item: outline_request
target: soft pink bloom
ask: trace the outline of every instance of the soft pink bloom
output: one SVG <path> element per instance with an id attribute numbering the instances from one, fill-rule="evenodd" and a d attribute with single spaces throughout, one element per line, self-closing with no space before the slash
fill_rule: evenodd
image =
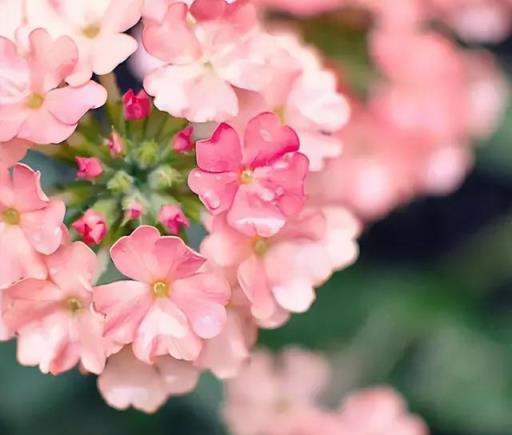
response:
<path id="1" fill-rule="evenodd" d="M 15 139 L 8 142 L 0 143 L 0 171 L 2 170 L 1 168 L 8 168 L 14 165 L 26 156 L 27 151 L 31 144 L 27 141 Z"/>
<path id="2" fill-rule="evenodd" d="M 194 128 L 192 125 L 190 125 L 176 134 L 173 139 L 172 144 L 174 151 L 181 153 L 185 153 L 193 150 L 195 146 L 195 142 L 193 138 Z"/>
<path id="3" fill-rule="evenodd" d="M 4 290 L 0 291 L 0 342 L 2 341 L 6 341 L 14 337 L 14 332 L 5 322 L 3 317 L 4 307 Z"/>
<path id="4" fill-rule="evenodd" d="M 313 408 L 306 411 L 302 410 L 280 418 L 271 423 L 265 434 L 268 435 L 316 435 L 320 434 L 325 435 L 354 435 L 343 431 L 337 414 L 329 411 Z M 303 376 L 307 376 L 306 372 Z"/>
<path id="5" fill-rule="evenodd" d="M 108 139 L 107 139 L 106 143 L 109 149 L 111 157 L 117 157 L 123 154 L 124 150 L 124 147 L 121 136 L 116 132 L 114 130 Z"/>
<path id="6" fill-rule="evenodd" d="M 0 246 L 4 247 L 0 251 L 0 289 L 5 288 L 20 279 L 28 277 L 39 278 L 44 278 L 47 274 L 40 254 L 48 255 L 56 251 L 63 240 L 62 226 L 65 213 L 65 207 L 62 201 L 49 199 L 40 188 L 40 173 L 35 171 L 24 165 L 18 164 L 13 169 L 12 176 L 4 169 L 0 169 Z"/>
<path id="7" fill-rule="evenodd" d="M 426 425 L 419 417 L 409 414 L 407 410 L 406 405 L 400 395 L 390 388 L 383 387 L 358 391 L 348 396 L 344 401 L 340 410 L 340 422 L 343 429 L 343 434 L 352 435 L 366 435 L 370 433 L 377 435 L 428 435 L 429 431 Z"/>
<path id="8" fill-rule="evenodd" d="M 321 285 L 330 277 L 333 272 L 349 265 L 356 259 L 358 251 L 355 240 L 360 230 L 359 223 L 345 210 L 332 207 L 325 210 L 308 208 L 293 219 L 276 235 L 268 238 L 248 236 L 240 233 L 227 224 L 224 216 L 216 217 L 211 224 L 210 235 L 206 237 L 201 246 L 201 251 L 211 263 L 221 268 L 228 277 L 241 287 L 249 302 L 252 315 L 265 327 L 274 327 L 286 321 L 290 312 L 306 312 L 315 299 L 314 287 Z"/>
<path id="9" fill-rule="evenodd" d="M 125 218 L 129 220 L 135 220 L 140 219 L 142 215 L 144 212 L 144 205 L 140 202 L 136 200 L 132 200 L 125 209 Z"/>
<path id="10" fill-rule="evenodd" d="M 222 278 L 215 274 L 199 270 L 206 260 L 188 247 L 180 238 L 173 236 L 162 237 L 156 228 L 148 226 L 140 226 L 128 237 L 121 238 L 111 249 L 111 255 L 114 263 L 121 273 L 133 279 L 133 281 L 123 281 L 97 287 L 94 292 L 94 303 L 97 310 L 106 315 L 105 335 L 122 344 L 132 344 L 133 352 L 141 361 L 152 363 L 157 356 L 170 355 L 178 359 L 195 360 L 201 351 L 203 340 L 215 337 L 221 332 L 226 321 L 225 307 L 230 297 L 230 288 Z"/>
<path id="11" fill-rule="evenodd" d="M 78 167 L 77 173 L 77 177 L 82 179 L 89 180 L 93 180 L 99 177 L 103 174 L 103 169 L 101 161 L 97 158 L 93 157 L 75 157 L 75 160 Z"/>
<path id="12" fill-rule="evenodd" d="M 296 134 L 291 128 L 282 125 L 276 115 L 269 113 L 263 113 L 252 119 L 247 125 L 242 143 L 236 131 L 228 124 L 221 124 L 210 139 L 197 142 L 196 149 L 198 168 L 191 172 L 189 178 L 189 186 L 200 198 L 210 212 L 216 215 L 226 212 L 229 224 L 245 234 L 267 237 L 277 233 L 284 225 L 287 218 L 299 212 L 304 205 L 304 181 L 308 168 L 308 159 L 298 151 L 299 141 Z"/>
<path id="13" fill-rule="evenodd" d="M 162 224 L 169 234 L 177 235 L 184 229 L 190 227 L 190 222 L 183 212 L 180 206 L 168 204 L 161 207 L 159 214 L 159 222 Z"/>
<path id="14" fill-rule="evenodd" d="M 197 0 L 189 7 L 182 2 L 171 3 L 163 16 L 160 11 L 144 20 L 143 42 L 148 52 L 166 63 L 166 65 L 149 74 L 144 81 L 144 86 L 149 94 L 155 96 L 155 104 L 159 109 L 167 112 L 176 117 L 183 117 L 193 122 L 224 121 L 237 115 L 239 111 L 239 105 L 236 89 L 260 91 L 271 82 L 275 69 L 273 63 L 275 59 L 285 57 L 286 53 L 277 46 L 273 38 L 258 27 L 253 5 L 246 1 L 228 2 L 224 0 L 217 0 L 213 3 L 202 0 Z"/>
<path id="15" fill-rule="evenodd" d="M 131 121 L 138 120 L 142 120 L 146 118 L 150 115 L 152 107 L 151 105 L 151 101 L 149 97 L 144 90 L 140 90 L 136 95 L 132 89 L 129 89 L 123 96 L 123 112 L 125 119 Z"/>
<path id="16" fill-rule="evenodd" d="M 84 244 L 78 242 L 62 247 L 54 253 L 43 258 L 48 275 L 40 279 L 30 278 L 24 279 L 6 290 L 4 294 L 4 321 L 18 334 L 18 359 L 22 365 L 39 366 L 43 373 L 59 374 L 70 369 L 80 362 L 87 371 L 101 373 L 110 347 L 102 337 L 104 318 L 92 310 L 92 280 L 96 272 L 97 263 L 95 254 Z"/>
<path id="17" fill-rule="evenodd" d="M 102 242 L 106 235 L 108 230 L 105 218 L 102 214 L 92 209 L 88 209 L 81 218 L 72 223 L 72 227 L 81 237 L 86 244 L 91 245 L 98 245 Z"/>
<path id="18" fill-rule="evenodd" d="M 226 392 L 224 409 L 223 413 L 232 432 L 237 435 L 258 435 L 267 432 L 280 422 L 288 420 L 291 416 L 295 417 L 310 412 L 315 408 L 318 397 L 328 382 L 329 370 L 327 363 L 321 356 L 293 348 L 284 351 L 276 362 L 271 355 L 263 351 L 254 352 L 250 363 L 244 368 L 238 377 L 225 383 Z"/>
<path id="19" fill-rule="evenodd" d="M 156 357 L 153 365 L 148 365 L 135 357 L 129 347 L 125 347 L 118 353 L 109 357 L 105 369 L 98 378 L 98 387 L 106 402 L 111 406 L 120 410 L 124 410 L 130 407 L 149 413 L 155 412 L 172 395 L 178 395 L 188 393 L 195 387 L 200 372 L 192 366 L 190 362 L 180 361 L 168 356 Z"/>
<path id="20" fill-rule="evenodd" d="M 53 37 L 67 36 L 73 39 L 78 48 L 79 62 L 68 80 L 72 85 L 82 84 L 91 78 L 93 73 L 103 75 L 111 72 L 137 49 L 137 43 L 135 39 L 124 32 L 128 30 L 138 22 L 141 16 L 143 0 L 107 0 L 101 1 L 79 0 L 68 1 L 62 0 L 25 0 L 28 25 L 33 28 L 42 27 L 48 30 Z"/>
<path id="21" fill-rule="evenodd" d="M 0 111 L 0 142 L 5 142 L 15 138 L 24 139 L 40 144 L 56 143 L 66 140 L 75 130 L 80 119 L 88 110 L 99 107 L 105 103 L 107 95 L 103 87 L 92 81 L 88 81 L 80 87 L 60 86 L 64 79 L 74 70 L 78 57 L 76 47 L 72 40 L 67 37 L 61 37 L 53 41 L 45 29 L 37 29 L 29 34 L 29 53 L 21 53 L 12 41 L 0 37 Z"/>
<path id="22" fill-rule="evenodd" d="M 342 152 L 342 141 L 337 133 L 349 121 L 350 109 L 348 101 L 337 89 L 338 83 L 336 75 L 323 66 L 320 55 L 306 45 L 293 33 L 281 31 L 273 34 L 277 45 L 288 54 L 289 59 L 285 58 L 282 65 L 276 64 L 272 82 L 260 93 L 238 91 L 240 106 L 240 114 L 229 122 L 236 126 L 262 112 L 273 111 L 277 113 L 283 123 L 294 129 L 300 139 L 300 151 L 308 157 L 311 171 L 321 171 L 328 159 L 338 157 Z"/>

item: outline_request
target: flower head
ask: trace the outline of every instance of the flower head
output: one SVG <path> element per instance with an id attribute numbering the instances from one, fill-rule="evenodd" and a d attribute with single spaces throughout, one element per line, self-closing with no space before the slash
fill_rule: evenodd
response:
<path id="1" fill-rule="evenodd" d="M 242 144 L 234 128 L 226 124 L 220 125 L 209 140 L 199 141 L 196 146 L 198 169 L 193 170 L 189 177 L 189 186 L 200 198 L 209 211 L 216 215 L 226 212 L 229 224 L 245 234 L 269 237 L 276 233 L 284 226 L 286 219 L 300 211 L 304 203 L 304 181 L 308 168 L 308 159 L 298 151 L 299 141 L 295 132 L 287 126 L 282 126 L 276 115 L 269 113 L 263 113 L 254 118 L 248 123 Z"/>
<path id="2" fill-rule="evenodd" d="M 94 291 L 94 303 L 97 310 L 106 316 L 105 335 L 122 344 L 131 344 L 135 356 L 142 361 L 152 364 L 157 356 L 170 355 L 178 359 L 194 360 L 200 353 L 202 346 L 202 340 L 214 337 L 221 332 L 226 320 L 225 306 L 229 300 L 230 289 L 227 283 L 216 274 L 199 270 L 206 260 L 186 246 L 180 238 L 172 236 L 161 237 L 156 227 L 140 226 L 130 236 L 121 238 L 112 248 L 111 255 L 114 263 L 121 273 L 133 279 L 133 281 L 122 281 L 97 287 Z"/>

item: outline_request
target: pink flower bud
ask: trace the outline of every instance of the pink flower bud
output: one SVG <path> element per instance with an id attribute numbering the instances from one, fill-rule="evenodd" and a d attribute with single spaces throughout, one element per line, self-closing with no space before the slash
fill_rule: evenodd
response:
<path id="1" fill-rule="evenodd" d="M 76 157 L 75 160 L 78 166 L 77 177 L 83 179 L 89 180 L 93 180 L 101 176 L 103 172 L 103 168 L 100 160 L 94 157 L 90 158 L 86 157 Z"/>
<path id="2" fill-rule="evenodd" d="M 193 150 L 195 143 L 192 138 L 193 132 L 193 126 L 189 126 L 177 133 L 174 137 L 172 144 L 174 150 L 179 153 L 184 153 Z"/>
<path id="3" fill-rule="evenodd" d="M 140 90 L 136 95 L 132 89 L 131 89 L 123 95 L 123 108 L 124 118 L 129 121 L 140 120 L 144 119 L 150 115 L 151 111 L 151 102 L 149 97 L 144 90 Z"/>
<path id="4" fill-rule="evenodd" d="M 107 140 L 106 143 L 110 151 L 110 153 L 112 157 L 116 157 L 122 154 L 124 150 L 123 144 L 120 136 L 114 130 L 111 135 Z"/>
<path id="5" fill-rule="evenodd" d="M 178 234 L 182 228 L 186 228 L 190 227 L 190 222 L 184 214 L 182 210 L 179 206 L 173 205 L 165 205 L 160 209 L 159 216 L 159 221 L 165 228 L 170 234 Z"/>
<path id="6" fill-rule="evenodd" d="M 144 208 L 143 204 L 138 201 L 132 201 L 125 210 L 125 218 L 129 220 L 135 220 L 139 219 L 142 215 Z"/>
<path id="7" fill-rule="evenodd" d="M 96 245 L 101 243 L 107 233 L 107 227 L 104 216 L 100 213 L 92 209 L 88 209 L 81 218 L 77 220 L 72 224 L 72 228 L 78 233 L 79 233 L 85 243 L 89 245 Z"/>

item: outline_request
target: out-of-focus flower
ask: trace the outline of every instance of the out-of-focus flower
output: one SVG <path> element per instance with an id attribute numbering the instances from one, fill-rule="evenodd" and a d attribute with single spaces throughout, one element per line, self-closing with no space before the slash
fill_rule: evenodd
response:
<path id="1" fill-rule="evenodd" d="M 73 70 L 78 59 L 78 55 L 75 44 L 67 36 L 53 40 L 45 29 L 37 29 L 29 34 L 29 54 L 19 52 L 18 48 L 12 41 L 0 37 L 0 98 L 0 142 L 5 142 L 16 138 L 23 139 L 40 144 L 58 143 L 66 139 L 74 132 L 80 119 L 88 110 L 102 106 L 105 102 L 107 97 L 105 89 L 93 81 L 88 81 L 78 87 L 65 86 L 59 87 L 63 81 Z"/>
<path id="2" fill-rule="evenodd" d="M 40 188 L 40 173 L 34 171 L 25 165 L 17 164 L 10 176 L 7 170 L 0 168 L 0 247 L 0 289 L 5 288 L 22 278 L 30 277 L 42 279 L 46 277 L 46 271 L 41 254 L 48 255 L 56 251 L 62 242 L 63 238 L 62 228 L 65 211 L 65 207 L 63 201 L 49 199 Z"/>
<path id="3" fill-rule="evenodd" d="M 173 116 L 185 118 L 193 122 L 224 121 L 237 115 L 239 111 L 239 104 L 235 88 L 259 92 L 271 81 L 274 73 L 273 59 L 286 57 L 286 53 L 277 47 L 273 38 L 258 28 L 254 8 L 249 2 L 239 1 L 229 4 L 223 0 L 216 1 L 214 5 L 207 2 L 196 0 L 190 7 L 180 2 L 170 4 L 165 14 L 157 19 L 153 16 L 145 19 L 143 38 L 145 47 L 150 54 L 164 61 L 166 65 L 149 74 L 144 81 L 144 86 L 150 95 L 155 96 L 155 105 L 161 110 L 169 112 Z"/>
<path id="4" fill-rule="evenodd" d="M 88 209 L 81 218 L 72 223 L 72 227 L 82 238 L 85 243 L 89 245 L 98 245 L 102 242 L 106 235 L 108 230 L 105 218 L 101 213 L 93 209 Z"/>
<path id="5" fill-rule="evenodd" d="M 162 206 L 159 212 L 159 220 L 160 222 L 168 232 L 170 234 L 178 234 L 184 229 L 190 227 L 190 222 L 183 212 L 183 210 L 178 206 L 169 204 Z"/>
<path id="6" fill-rule="evenodd" d="M 193 140 L 193 136 L 194 130 L 193 126 L 189 126 L 177 133 L 173 139 L 172 146 L 175 152 L 182 153 L 188 152 L 193 150 L 195 146 L 195 141 Z"/>
<path id="7" fill-rule="evenodd" d="M 86 370 L 100 374 L 104 367 L 109 347 L 102 336 L 104 319 L 91 308 L 92 293 L 92 280 L 96 272 L 96 256 L 86 245 L 78 242 L 62 247 L 54 253 L 44 258 L 48 275 L 43 278 L 27 278 L 6 289 L 4 295 L 4 320 L 11 329 L 18 333 L 18 359 L 22 365 L 38 365 L 43 373 L 59 374 L 70 369 L 80 362 Z"/>
<path id="8" fill-rule="evenodd" d="M 125 209 L 125 218 L 129 220 L 135 220 L 140 219 L 144 211 L 144 206 L 140 201 L 136 200 L 130 200 L 128 204 Z"/>
<path id="9" fill-rule="evenodd" d="M 78 168 L 77 173 L 77 177 L 83 179 L 89 180 L 93 180 L 97 178 L 103 174 L 103 168 L 101 162 L 98 158 L 90 157 L 92 158 L 84 157 L 77 157 L 75 158 Z"/>
<path id="10" fill-rule="evenodd" d="M 138 22 L 142 12 L 143 0 L 107 0 L 101 1 L 79 0 L 68 1 L 56 0 L 24 0 L 27 24 L 30 28 L 44 27 L 53 37 L 68 36 L 75 42 L 78 48 L 79 57 L 78 62 L 71 75 L 67 78 L 68 82 L 74 85 L 80 85 L 89 80 L 93 74 L 104 75 L 111 72 L 137 49 L 137 43 L 134 38 L 124 33 Z"/>
<path id="11" fill-rule="evenodd" d="M 291 416 L 295 417 L 309 412 L 315 408 L 318 397 L 327 384 L 329 376 L 329 368 L 327 362 L 319 355 L 293 348 L 283 351 L 278 361 L 274 361 L 272 355 L 262 351 L 254 352 L 249 364 L 245 367 L 237 378 L 226 382 L 226 399 L 223 412 L 229 426 L 235 435 L 255 435 L 263 433 L 270 433 L 271 428 L 286 420 Z"/>
<path id="12" fill-rule="evenodd" d="M 242 144 L 235 129 L 226 124 L 221 124 L 209 140 L 197 142 L 196 147 L 198 169 L 193 170 L 189 177 L 189 187 L 196 192 L 209 211 L 216 215 L 227 212 L 227 219 L 230 225 L 247 235 L 269 237 L 277 233 L 285 224 L 286 218 L 300 211 L 304 203 L 304 181 L 308 168 L 308 159 L 298 151 L 299 141 L 296 134 L 291 128 L 282 125 L 276 115 L 269 113 L 263 113 L 252 119 L 247 126 Z"/>
<path id="13" fill-rule="evenodd" d="M 118 353 L 109 357 L 105 369 L 98 378 L 98 388 L 104 398 L 109 405 L 117 409 L 124 410 L 131 406 L 148 413 L 154 413 L 172 395 L 185 394 L 194 388 L 198 380 L 199 372 L 189 362 L 177 360 L 169 356 L 156 357 L 153 365 L 146 364 L 135 357 L 129 347 L 125 347 Z"/>
<path id="14" fill-rule="evenodd" d="M 149 97 L 144 90 L 140 90 L 137 94 L 130 88 L 123 96 L 123 113 L 125 119 L 131 121 L 142 120 L 148 117 L 151 112 L 152 105 Z"/>
<path id="15" fill-rule="evenodd" d="M 221 332 L 226 320 L 225 306 L 228 302 L 230 295 L 229 284 L 216 274 L 198 271 L 206 260 L 191 249 L 179 238 L 173 236 L 161 237 L 156 227 L 140 226 L 130 236 L 121 238 L 112 248 L 111 255 L 114 263 L 120 272 L 134 280 L 117 282 L 94 288 L 94 304 L 98 311 L 106 315 L 105 335 L 120 344 L 132 344 L 134 355 L 144 362 L 153 363 L 156 357 L 169 354 L 178 359 L 194 360 L 199 355 L 202 345 L 202 340 L 214 337 Z"/>
<path id="16" fill-rule="evenodd" d="M 426 425 L 419 417 L 409 414 L 407 410 L 406 405 L 400 395 L 390 388 L 386 387 L 374 388 L 359 391 L 350 395 L 344 400 L 340 410 L 340 423 L 342 430 L 342 434 L 359 435 L 373 434 L 378 435 L 428 435 L 429 431 Z"/>

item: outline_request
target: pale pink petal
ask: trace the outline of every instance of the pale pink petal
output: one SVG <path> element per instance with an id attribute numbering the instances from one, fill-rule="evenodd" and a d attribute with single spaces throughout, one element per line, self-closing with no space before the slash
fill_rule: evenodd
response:
<path id="1" fill-rule="evenodd" d="M 175 338 L 184 338 L 188 331 L 188 325 L 186 316 L 173 302 L 165 298 L 157 298 L 147 312 L 139 326 L 136 333 L 133 344 L 133 351 L 136 357 L 145 362 L 149 363 L 153 363 L 156 356 L 162 355 L 168 353 L 165 344 L 166 337 Z"/>
<path id="2" fill-rule="evenodd" d="M 235 130 L 229 125 L 222 123 L 217 128 L 210 139 L 196 142 L 196 155 L 198 167 L 202 170 L 209 172 L 216 173 L 235 171 L 240 170 L 242 157 L 241 152 L 241 146 L 239 138 Z"/>
<path id="3" fill-rule="evenodd" d="M 80 344 L 81 363 L 86 370 L 92 373 L 101 374 L 105 366 L 108 351 L 107 342 L 103 337 L 104 321 L 104 317 L 88 308 L 79 314 L 76 320 L 76 326 Z"/>
<path id="4" fill-rule="evenodd" d="M 186 315 L 194 332 L 200 337 L 206 339 L 214 337 L 220 333 L 226 321 L 226 312 L 224 306 L 228 303 L 230 295 L 230 288 L 228 284 L 222 277 L 212 273 L 200 273 L 190 277 L 173 282 L 173 289 L 172 298 L 180 308 Z"/>
<path id="5" fill-rule="evenodd" d="M 11 205 L 13 207 L 20 212 L 25 212 L 39 210 L 48 206 L 48 198 L 42 190 L 40 181 L 41 177 L 41 173 L 39 171 L 35 171 L 26 165 L 20 163 L 16 165 L 12 173 L 12 187 L 13 201 Z"/>
<path id="6" fill-rule="evenodd" d="M 150 19 L 145 21 L 143 32 L 143 42 L 146 49 L 151 55 L 169 63 L 177 64 L 193 62 L 201 56 L 201 48 L 187 20 L 188 8 L 186 4 L 177 2 L 168 7 L 167 11 L 161 21 L 155 21 Z"/>
<path id="7" fill-rule="evenodd" d="M 299 139 L 296 134 L 290 127 L 282 125 L 277 115 L 270 113 L 263 113 L 250 120 L 245 131 L 243 150 L 243 155 L 244 163 L 253 168 L 270 164 L 287 153 L 298 151 L 299 147 Z"/>
<path id="8" fill-rule="evenodd" d="M 90 110 L 100 107 L 106 102 L 107 96 L 106 90 L 100 85 L 92 81 L 90 81 L 79 87 L 74 87 L 68 86 L 52 90 L 47 95 L 45 99 L 44 107 L 60 122 L 67 125 L 76 125 L 82 117 Z"/>
<path id="9" fill-rule="evenodd" d="M 63 202 L 59 200 L 52 200 L 44 209 L 31 212 L 26 212 L 21 215 L 20 225 L 29 241 L 35 250 L 43 254 L 48 255 L 56 251 L 61 244 L 63 239 L 62 225 L 65 213 L 65 206 Z"/>
<path id="10" fill-rule="evenodd" d="M 154 255 L 159 261 L 158 269 L 155 273 L 157 279 L 166 279 L 170 281 L 187 277 L 193 274 L 204 264 L 205 260 L 202 256 L 187 246 L 181 238 L 173 236 L 160 237 L 155 243 L 154 248 Z"/>
<path id="11" fill-rule="evenodd" d="M 129 347 L 125 347 L 122 351 L 110 357 L 107 362 L 105 369 L 98 379 L 98 387 L 100 392 L 107 403 L 111 406 L 117 409 L 123 410 L 132 406 L 145 412 L 150 413 L 155 412 L 158 408 L 164 404 L 168 397 L 167 389 L 157 368 L 142 362 L 133 355 Z"/>
<path id="12" fill-rule="evenodd" d="M 100 313 L 106 316 L 104 335 L 122 344 L 127 344 L 133 341 L 135 337 L 140 324 L 153 304 L 154 299 L 151 293 L 151 289 L 145 284 L 132 281 L 124 281 L 112 283 L 107 285 L 95 287 L 93 291 L 93 300 L 95 309 Z"/>
<path id="13" fill-rule="evenodd" d="M 96 42 L 97 48 L 92 55 L 92 69 L 96 75 L 104 75 L 111 72 L 137 50 L 138 45 L 136 40 L 132 37 L 123 33 L 118 34 L 111 34 L 99 38 Z"/>
<path id="14" fill-rule="evenodd" d="M 140 20 L 142 12 L 144 0 L 111 0 L 102 20 L 101 27 L 104 32 L 115 33 L 124 32 L 134 26 Z"/>
<path id="15" fill-rule="evenodd" d="M 42 145 L 60 143 L 69 138 L 73 133 L 78 125 L 74 124 L 70 125 L 61 122 L 43 105 L 40 109 L 28 111 L 27 116 L 22 125 L 17 137 Z M 67 101 L 66 105 L 71 106 L 73 102 Z"/>
<path id="16" fill-rule="evenodd" d="M 170 336 L 162 337 L 159 341 L 157 351 L 156 353 L 160 355 L 168 354 L 177 359 L 181 360 L 192 361 L 196 360 L 200 353 L 203 345 L 203 340 L 201 339 L 189 328 L 185 336 L 183 337 L 174 337 Z"/>
<path id="17" fill-rule="evenodd" d="M 306 312 L 311 306 L 315 298 L 314 290 L 311 284 L 304 281 L 304 279 L 290 279 L 289 281 L 272 285 L 272 291 L 278 303 L 284 308 L 290 311 L 300 313 Z"/>
<path id="18" fill-rule="evenodd" d="M 191 362 L 177 360 L 171 357 L 165 356 L 157 358 L 155 364 L 159 371 L 165 383 L 168 394 L 184 394 L 193 390 L 198 382 L 200 371 L 193 366 Z"/>
<path id="19" fill-rule="evenodd" d="M 0 143 L 0 168 L 8 168 L 14 165 L 19 161 L 24 158 L 29 147 L 31 143 L 21 140 L 16 139 L 8 142 Z"/>

